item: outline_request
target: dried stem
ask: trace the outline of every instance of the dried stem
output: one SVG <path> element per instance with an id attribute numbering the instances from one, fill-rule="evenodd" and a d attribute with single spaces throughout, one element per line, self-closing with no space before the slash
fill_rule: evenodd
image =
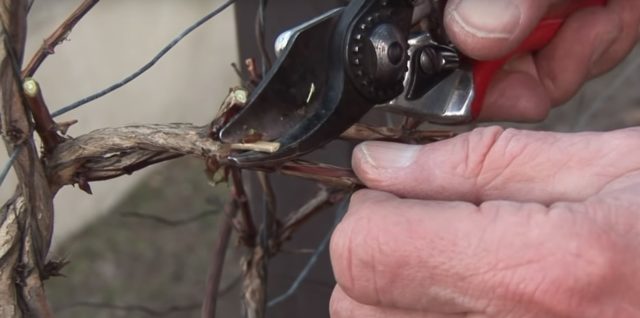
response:
<path id="1" fill-rule="evenodd" d="M 369 141 L 374 140 L 385 141 L 408 142 L 421 144 L 426 143 L 433 142 L 454 137 L 455 133 L 448 131 L 424 131 L 412 129 L 405 129 L 390 127 L 377 127 L 360 124 L 356 124 L 342 134 L 341 138 L 354 141 Z"/>
<path id="2" fill-rule="evenodd" d="M 22 61 L 26 36 L 26 17 L 29 5 L 28 0 L 1 0 L 0 5 L 0 21 L 2 25 L 2 39 L 0 53 L 0 93 L 2 101 L 0 112 L 4 140 L 9 154 L 14 153 L 16 147 L 20 147 L 13 166 L 19 181 L 19 186 L 15 195 L 2 209 L 0 220 L 0 274 L 0 316 L 5 317 L 21 316 L 26 313 L 38 317 L 53 317 L 46 298 L 42 281 L 46 257 L 49 250 L 53 228 L 53 201 L 44 170 L 31 134 L 33 125 L 27 112 L 21 82 L 20 66 Z"/>
<path id="3" fill-rule="evenodd" d="M 265 228 L 268 234 L 275 230 L 276 223 L 277 217 L 277 202 L 274 189 L 271 183 L 269 175 L 263 171 L 258 171 L 257 174 L 259 182 L 263 191 L 263 195 L 265 214 L 266 219 L 263 220 Z"/>
<path id="4" fill-rule="evenodd" d="M 240 212 L 234 221 L 236 228 L 241 228 L 240 239 L 246 247 L 254 247 L 256 243 L 257 230 L 253 218 L 253 216 L 242 178 L 242 173 L 240 169 L 233 167 L 235 168 L 230 168 L 230 172 L 232 184 L 232 194 L 233 198 L 239 205 Z"/>
<path id="5" fill-rule="evenodd" d="M 32 58 L 22 73 L 22 78 L 32 77 L 43 62 L 47 57 L 55 52 L 55 48 L 63 42 L 71 31 L 75 26 L 100 0 L 85 0 L 70 16 L 66 18 L 60 26 L 47 38 L 44 41 L 40 48 Z"/>
<path id="6" fill-rule="evenodd" d="M 278 238 L 279 243 L 281 244 L 291 238 L 293 233 L 302 225 L 325 208 L 335 204 L 343 200 L 347 192 L 343 191 L 332 191 L 323 186 L 315 197 L 308 202 L 301 208 L 288 216 L 283 225 L 279 233 Z"/>
<path id="7" fill-rule="evenodd" d="M 243 302 L 245 309 L 247 318 L 263 318 L 266 313 L 266 306 L 267 302 L 266 295 L 266 272 L 264 271 L 267 260 L 267 252 L 260 246 L 256 246 L 248 257 L 244 259 L 242 263 L 243 275 Z"/>
<path id="8" fill-rule="evenodd" d="M 208 274 L 205 295 L 202 308 L 201 318 L 215 318 L 217 305 L 218 294 L 225 262 L 225 258 L 233 226 L 230 220 L 238 213 L 238 202 L 231 200 L 225 207 L 225 213 L 221 218 L 217 232 L 218 236 L 213 251 L 210 270 Z"/>
<path id="9" fill-rule="evenodd" d="M 256 247 L 252 258 L 257 256 L 260 258 L 253 258 L 249 263 L 253 265 L 245 274 L 247 279 L 254 279 L 258 278 L 260 282 L 246 282 L 245 286 L 251 287 L 244 294 L 250 298 L 245 299 L 250 316 L 261 318 L 266 314 L 267 299 L 268 269 L 269 260 L 272 255 L 271 240 L 273 235 L 277 230 L 278 223 L 277 218 L 277 204 L 275 194 L 268 174 L 263 171 L 258 171 L 257 176 L 262 189 L 263 196 L 262 217 L 263 224 L 260 230 L 259 246 Z"/>
<path id="10" fill-rule="evenodd" d="M 278 170 L 281 174 L 316 181 L 329 186 L 349 190 L 353 190 L 363 186 L 362 182 L 357 177 L 353 171 L 349 169 L 322 164 L 299 160 L 297 161 L 292 161 L 281 166 Z"/>

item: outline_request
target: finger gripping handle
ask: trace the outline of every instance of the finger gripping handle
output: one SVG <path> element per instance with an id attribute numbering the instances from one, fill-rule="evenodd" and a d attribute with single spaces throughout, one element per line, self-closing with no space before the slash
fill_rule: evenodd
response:
<path id="1" fill-rule="evenodd" d="M 489 86 L 497 72 L 510 60 L 514 57 L 528 53 L 537 51 L 545 47 L 556 35 L 568 16 L 577 11 L 584 8 L 596 6 L 605 6 L 609 0 L 569 0 L 561 6 L 553 7 L 547 15 L 527 38 L 513 51 L 501 59 L 490 61 L 474 61 L 472 66 L 475 86 L 475 97 L 472 106 L 473 119 L 477 118 L 481 111 Z"/>

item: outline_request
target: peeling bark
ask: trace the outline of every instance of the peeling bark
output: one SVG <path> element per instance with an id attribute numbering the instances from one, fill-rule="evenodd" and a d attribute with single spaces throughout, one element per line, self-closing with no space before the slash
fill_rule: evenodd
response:
<path id="1" fill-rule="evenodd" d="M 20 184 L 13 198 L 4 207 L 0 226 L 2 246 L 0 248 L 0 285 L 4 291 L 0 295 L 0 312 L 3 317 L 53 317 L 45 296 L 41 278 L 42 271 L 51 242 L 53 227 L 53 201 L 42 163 L 32 137 L 33 124 L 25 106 L 20 73 L 26 35 L 26 16 L 29 5 L 27 0 L 2 0 L 0 4 L 0 18 L 2 25 L 0 59 L 0 91 L 2 128 L 3 136 L 7 149 L 11 154 L 18 148 L 18 154 L 13 166 Z"/>

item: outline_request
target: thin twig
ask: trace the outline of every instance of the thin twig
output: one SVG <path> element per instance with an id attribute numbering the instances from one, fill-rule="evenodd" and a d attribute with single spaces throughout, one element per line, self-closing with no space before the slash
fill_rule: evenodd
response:
<path id="1" fill-rule="evenodd" d="M 266 229 L 266 233 L 267 237 L 263 238 L 263 242 L 268 242 L 270 234 L 275 229 L 277 217 L 276 213 L 277 211 L 277 201 L 276 197 L 275 192 L 271 183 L 269 175 L 263 171 L 258 171 L 257 176 L 263 192 L 263 197 L 264 205 L 263 207 L 265 214 L 263 222 Z M 267 246 L 263 246 L 263 248 L 267 248 Z"/>
<path id="2" fill-rule="evenodd" d="M 256 310 L 266 316 L 267 296 L 268 276 L 268 268 L 271 252 L 270 242 L 273 234 L 276 230 L 277 218 L 277 206 L 275 194 L 267 172 L 262 171 L 257 172 L 258 179 L 263 191 L 263 225 L 261 228 L 260 243 L 260 247 L 264 252 L 264 258 L 261 263 L 262 280 L 261 285 L 264 290 L 261 292 L 264 296 L 262 298 L 262 303 L 258 304 L 260 309 Z"/>
<path id="3" fill-rule="evenodd" d="M 124 86 L 144 73 L 152 67 L 174 47 L 183 39 L 192 32 L 236 2 L 236 0 L 229 0 L 190 26 L 186 29 L 163 48 L 147 63 L 133 73 L 122 80 L 92 95 L 86 97 L 80 100 L 53 112 L 53 116 L 57 117 L 84 105 L 88 103 L 104 96 Z"/>
<path id="4" fill-rule="evenodd" d="M 22 73 L 22 78 L 32 77 L 43 62 L 49 55 L 53 54 L 56 47 L 64 41 L 75 26 L 100 0 L 85 0 L 68 18 L 64 20 L 62 24 L 47 38 L 44 41 L 40 48 L 32 58 L 28 64 L 24 69 Z"/>
<path id="5" fill-rule="evenodd" d="M 322 187 L 318 193 L 302 207 L 298 210 L 290 214 L 285 221 L 278 236 L 279 241 L 282 242 L 289 240 L 292 234 L 299 226 L 307 221 L 311 217 L 316 214 L 324 208 L 332 204 L 336 200 L 332 196 L 331 192 L 325 187 Z"/>
<path id="6" fill-rule="evenodd" d="M 215 318 L 220 284 L 224 267 L 226 253 L 228 248 L 228 244 L 231 236 L 233 227 L 232 220 L 238 212 L 238 202 L 232 199 L 225 207 L 225 212 L 223 217 L 219 220 L 218 237 L 214 246 L 210 268 L 208 274 L 205 295 L 202 305 L 201 318 Z"/>
<path id="7" fill-rule="evenodd" d="M 224 157 L 228 154 L 229 149 L 209 137 L 209 128 L 186 124 L 168 124 L 166 125 L 138 125 L 116 128 L 105 128 L 62 142 L 47 159 L 47 165 L 49 180 L 56 190 L 63 186 L 77 183 L 80 175 L 88 181 L 104 180 L 130 174 L 136 170 L 131 167 L 144 167 L 151 161 L 185 155 L 206 159 Z M 266 167 L 256 170 L 275 171 L 287 175 L 294 176 L 324 183 L 332 187 L 344 189 L 354 189 L 363 185 L 350 169 L 301 161 L 292 161 L 278 168 Z M 236 186 L 245 211 L 250 211 L 244 190 Z M 255 240 L 255 225 L 250 236 Z M 248 217 L 251 213 L 245 213 Z"/>
<path id="8" fill-rule="evenodd" d="M 0 235 L 2 239 L 0 253 L 0 273 L 11 273 L 7 276 L 0 274 L 0 290 L 13 290 L 0 296 L 0 316 L 19 316 L 26 315 L 45 318 L 53 316 L 45 294 L 42 279 L 46 256 L 49 250 L 53 229 L 53 199 L 46 177 L 45 170 L 32 137 L 33 125 L 25 103 L 25 97 L 22 88 L 21 68 L 26 38 L 26 19 L 29 2 L 25 0 L 0 0 L 0 19 L 2 30 L 0 46 L 0 118 L 4 140 L 9 154 L 13 154 L 17 146 L 21 148 L 13 165 L 19 184 L 17 191 L 3 209 L 14 214 L 10 216 L 0 217 Z M 11 206 L 20 202 L 21 205 Z"/>
<path id="9" fill-rule="evenodd" d="M 387 127 L 379 127 L 362 124 L 355 124 L 342 134 L 340 138 L 353 141 L 370 141 L 374 140 L 383 141 L 410 142 L 422 144 L 455 137 L 456 133 L 449 131 L 425 131 L 410 129 Z"/>
<path id="10" fill-rule="evenodd" d="M 249 78 L 249 82 L 254 86 L 257 86 L 261 80 L 263 75 L 257 68 L 255 59 L 253 58 L 249 58 L 245 60 L 245 66 L 247 70 Z"/>
<path id="11" fill-rule="evenodd" d="M 232 184 L 232 193 L 233 199 L 237 201 L 239 206 L 240 212 L 234 221 L 239 228 L 243 229 L 240 234 L 240 238 L 244 245 L 250 248 L 255 246 L 257 232 L 253 216 L 245 190 L 241 170 L 235 167 L 230 169 L 230 173 Z"/>
<path id="12" fill-rule="evenodd" d="M 268 302 L 268 307 L 274 306 L 286 300 L 294 294 L 309 275 L 310 272 L 317 262 L 320 256 L 324 251 L 327 248 L 335 227 L 340 221 L 346 212 L 348 200 L 342 199 L 342 203 L 336 210 L 336 215 L 333 227 L 327 234 L 313 253 L 311 257 L 303 269 L 286 292 Z"/>
<path id="13" fill-rule="evenodd" d="M 346 211 L 348 201 L 343 199 L 343 203 L 337 210 L 334 224 L 331 230 L 327 234 L 320 244 L 316 249 L 307 263 L 301 272 L 286 292 L 272 300 L 268 303 L 268 307 L 274 306 L 286 300 L 295 293 L 308 276 L 311 270 L 317 262 L 320 256 L 324 251 L 328 245 L 333 233 L 333 230 L 342 218 Z"/>
<path id="14" fill-rule="evenodd" d="M 265 203 L 266 209 L 272 217 L 276 218 L 277 203 L 274 190 L 269 178 L 268 174 L 262 171 L 257 172 L 258 179 L 264 193 Z"/>

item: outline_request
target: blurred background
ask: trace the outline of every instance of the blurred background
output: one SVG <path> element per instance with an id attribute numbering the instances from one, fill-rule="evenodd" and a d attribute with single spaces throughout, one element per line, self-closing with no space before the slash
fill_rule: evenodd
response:
<path id="1" fill-rule="evenodd" d="M 67 258 L 72 262 L 63 271 L 66 276 L 48 281 L 47 290 L 58 317 L 198 317 L 218 217 L 229 191 L 224 186 L 214 187 L 209 184 L 201 162 L 186 158 L 154 167 L 120 179 L 92 184 L 94 195 L 90 196 L 74 188 L 65 188 L 56 198 L 56 220 L 52 256 Z M 230 64 L 257 55 L 253 37 L 255 1 L 240 1 L 239 5 L 226 11 L 190 35 L 146 74 L 118 91 L 58 119 L 80 121 L 68 131 L 72 137 L 103 127 L 145 123 L 189 122 L 204 125 L 213 117 L 229 88 L 241 82 Z M 35 76 L 41 85 L 50 109 L 55 110 L 120 80 L 144 64 L 178 33 L 221 4 L 223 0 L 196 0 L 182 1 L 160 0 L 111 0 L 100 2 L 78 25 L 69 37 L 43 65 Z M 640 125 L 640 47 L 614 71 L 590 83 L 565 107 L 558 108 L 547 121 L 538 125 L 516 125 L 520 128 L 565 131 L 606 130 Z M 276 308 L 272 317 L 295 317 L 291 312 L 314 313 L 319 317 L 327 317 L 326 301 L 333 289 L 326 251 L 313 274 L 303 284 L 304 296 L 284 302 L 292 311 Z M 26 58 L 30 57 L 43 41 L 72 10 L 80 4 L 82 0 L 36 0 L 29 16 L 29 33 Z M 285 27 L 290 27 L 335 5 L 340 1 L 297 2 L 292 0 L 272 0 L 268 11 L 267 44 Z M 230 250 L 223 283 L 224 292 L 220 301 L 220 317 L 240 317 L 238 251 Z M 286 253 L 275 261 L 273 296 L 286 290 L 308 258 L 308 254 Z M 334 216 L 328 215 L 304 229 L 303 238 L 292 245 L 290 249 L 313 249 L 329 230 Z M 279 195 L 292 207 L 305 201 L 304 195 L 291 198 L 291 193 L 310 192 L 314 185 L 279 177 L 276 182 L 287 195 Z M 0 199 L 4 202 L 15 189 L 15 180 L 12 175 L 0 188 Z M 345 164 L 348 160 L 348 148 L 338 144 L 340 157 L 319 155 Z M 0 161 L 6 162 L 7 154 L 1 154 Z"/>

